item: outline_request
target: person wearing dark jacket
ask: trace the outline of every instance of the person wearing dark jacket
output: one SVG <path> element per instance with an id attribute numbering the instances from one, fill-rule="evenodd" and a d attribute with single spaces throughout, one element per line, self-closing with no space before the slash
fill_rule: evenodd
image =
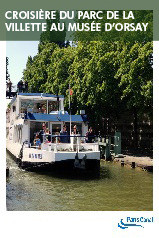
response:
<path id="1" fill-rule="evenodd" d="M 63 129 L 64 130 L 60 131 L 60 142 L 63 143 L 69 143 L 70 142 L 67 130 L 65 129 L 67 129 L 65 124 L 63 127 Z"/>
<path id="2" fill-rule="evenodd" d="M 94 139 L 94 135 L 92 127 L 90 127 L 88 131 L 85 136 L 86 136 L 86 143 L 92 143 L 93 139 Z"/>
<path id="3" fill-rule="evenodd" d="M 45 136 L 46 128 L 46 124 L 44 123 L 43 122 L 42 129 L 39 134 L 39 136 L 41 143 L 45 142 Z"/>

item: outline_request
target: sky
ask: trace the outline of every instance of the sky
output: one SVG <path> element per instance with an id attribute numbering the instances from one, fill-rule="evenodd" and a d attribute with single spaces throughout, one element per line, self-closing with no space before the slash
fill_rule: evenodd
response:
<path id="1" fill-rule="evenodd" d="M 23 70 L 25 69 L 28 57 L 28 56 L 32 56 L 32 57 L 36 55 L 38 51 L 38 41 L 8 41 L 6 44 L 6 56 L 9 57 L 9 62 L 8 69 L 10 76 L 11 82 L 12 80 L 13 85 L 17 85 L 18 81 L 22 78 L 23 74 Z"/>

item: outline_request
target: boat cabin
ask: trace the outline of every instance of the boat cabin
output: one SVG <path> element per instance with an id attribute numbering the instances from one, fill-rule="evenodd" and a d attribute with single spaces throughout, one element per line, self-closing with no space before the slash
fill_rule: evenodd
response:
<path id="1" fill-rule="evenodd" d="M 7 115 L 7 118 L 9 125 L 8 135 L 10 140 L 13 140 L 13 142 L 17 142 L 21 144 L 25 141 L 27 141 L 32 144 L 36 134 L 42 130 L 42 127 L 44 122 L 52 135 L 59 135 L 62 129 L 64 124 L 66 125 L 68 134 L 70 134 L 70 122 L 71 124 L 71 133 L 75 124 L 78 131 L 81 136 L 85 135 L 88 129 L 87 118 L 82 110 L 80 115 L 69 115 L 67 111 L 64 111 L 64 96 L 60 95 L 56 95 L 41 93 L 18 93 L 12 100 L 10 104 L 9 113 L 9 118 Z"/>

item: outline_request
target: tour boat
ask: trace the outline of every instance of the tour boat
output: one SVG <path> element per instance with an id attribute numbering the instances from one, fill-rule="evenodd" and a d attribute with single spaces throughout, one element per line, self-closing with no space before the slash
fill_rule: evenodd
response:
<path id="1" fill-rule="evenodd" d="M 24 168 L 39 167 L 44 168 L 48 166 L 52 166 L 58 164 L 63 166 L 66 164 L 78 169 L 99 169 L 100 163 L 100 158 L 99 143 L 94 141 L 90 143 L 87 143 L 85 136 L 88 129 L 88 124 L 87 117 L 84 110 L 81 110 L 79 115 L 71 115 L 66 111 L 64 109 L 64 96 L 41 93 L 17 93 L 15 97 L 11 101 L 8 106 L 6 120 L 7 118 L 7 139 L 6 144 L 7 150 L 17 158 L 18 164 Z M 62 144 L 62 136 L 66 138 L 66 135 L 61 135 L 60 132 L 65 124 L 68 134 L 68 141 Z M 41 134 L 43 138 L 38 145 L 35 141 L 35 137 Z M 42 127 L 44 125 L 50 130 L 47 137 L 46 133 L 42 132 Z M 76 125 L 79 134 L 72 134 L 72 128 Z M 51 139 L 47 140 L 49 135 Z"/>

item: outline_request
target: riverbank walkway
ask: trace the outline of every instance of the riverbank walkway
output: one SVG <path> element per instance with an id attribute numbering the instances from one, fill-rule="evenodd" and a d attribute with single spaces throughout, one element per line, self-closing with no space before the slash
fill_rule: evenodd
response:
<path id="1" fill-rule="evenodd" d="M 138 154 L 134 155 L 127 153 L 123 153 L 123 157 L 117 156 L 114 158 L 114 162 L 120 162 L 125 164 L 126 165 L 133 165 L 131 164 L 135 162 L 135 167 L 140 167 L 147 170 L 152 171 L 153 169 L 153 160 L 151 156 L 147 155 Z"/>

